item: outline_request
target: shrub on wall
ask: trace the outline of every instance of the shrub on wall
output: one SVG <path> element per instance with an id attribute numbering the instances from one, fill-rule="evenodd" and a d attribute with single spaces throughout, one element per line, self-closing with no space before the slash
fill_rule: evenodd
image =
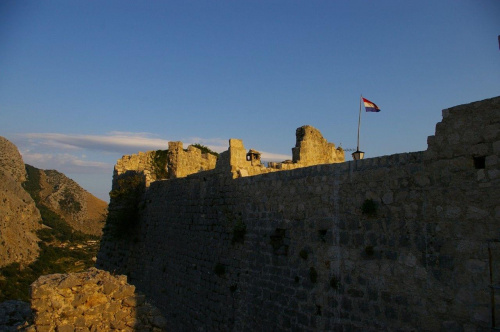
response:
<path id="1" fill-rule="evenodd" d="M 308 256 L 308 254 L 307 250 L 303 249 L 299 252 L 299 255 L 302 259 L 307 260 Z"/>
<path id="2" fill-rule="evenodd" d="M 373 256 L 374 254 L 374 247 L 372 246 L 369 246 L 365 247 L 365 254 L 368 256 Z"/>
<path id="3" fill-rule="evenodd" d="M 362 213 L 369 216 L 375 216 L 378 209 L 378 206 L 376 202 L 372 199 L 366 199 L 363 203 L 362 208 L 361 206 Z"/>
<path id="4" fill-rule="evenodd" d="M 213 155 L 217 157 L 220 155 L 217 152 L 213 151 L 209 148 L 206 146 L 202 145 L 198 143 L 193 144 L 191 145 L 201 150 L 203 154 L 204 153 L 208 153 Z"/>
<path id="5" fill-rule="evenodd" d="M 316 283 L 317 281 L 318 274 L 315 268 L 314 267 L 310 267 L 309 272 L 310 281 L 313 283 Z"/>
<path id="6" fill-rule="evenodd" d="M 158 150 L 154 152 L 153 160 L 153 164 L 154 172 L 156 176 L 156 179 L 166 179 L 168 176 L 167 168 L 168 158 L 168 150 Z"/>
<path id="7" fill-rule="evenodd" d="M 246 227 L 245 223 L 240 219 L 242 218 L 237 218 L 234 224 L 233 231 L 233 235 L 231 243 L 233 244 L 238 243 L 243 243 L 244 241 L 245 236 L 246 232 Z"/>
<path id="8" fill-rule="evenodd" d="M 338 290 L 340 286 L 340 282 L 336 276 L 332 276 L 330 280 L 330 285 L 333 289 Z"/>
<path id="9" fill-rule="evenodd" d="M 139 220 L 139 205 L 145 189 L 145 179 L 143 174 L 139 174 L 135 172 L 126 172 L 121 178 L 117 180 L 113 190 L 110 193 L 111 202 L 105 230 L 115 237 L 120 238 L 129 237 L 134 234 L 134 230 Z"/>
<path id="10" fill-rule="evenodd" d="M 216 275 L 220 277 L 225 274 L 226 270 L 226 268 L 223 264 L 219 263 L 217 263 L 214 268 L 214 272 Z"/>

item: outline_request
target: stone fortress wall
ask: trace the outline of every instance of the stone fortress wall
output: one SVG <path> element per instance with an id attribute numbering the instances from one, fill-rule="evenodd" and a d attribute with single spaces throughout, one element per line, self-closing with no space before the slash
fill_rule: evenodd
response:
<path id="1" fill-rule="evenodd" d="M 490 331 L 494 314 L 500 320 L 500 296 L 492 294 L 491 284 L 500 283 L 500 97 L 443 110 L 443 120 L 436 125 L 436 134 L 428 138 L 428 149 L 422 152 L 406 153 L 348 162 L 330 163 L 246 177 L 244 168 L 235 166 L 231 158 L 242 151 L 241 141 L 231 140 L 229 149 L 216 162 L 226 166 L 176 179 L 152 182 L 141 198 L 138 223 L 129 237 L 117 237 L 105 232 L 97 262 L 98 267 L 128 275 L 130 281 L 163 311 L 169 328 L 175 330 L 222 330 L 245 331 L 255 330 L 348 331 Z"/>

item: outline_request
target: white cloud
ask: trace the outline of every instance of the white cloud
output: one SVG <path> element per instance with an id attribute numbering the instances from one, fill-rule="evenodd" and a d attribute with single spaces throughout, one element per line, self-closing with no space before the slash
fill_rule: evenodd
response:
<path id="1" fill-rule="evenodd" d="M 168 149 L 168 140 L 157 138 L 149 134 L 145 133 L 112 132 L 105 135 L 78 135 L 54 133 L 29 133 L 16 135 L 21 145 L 39 148 L 47 150 L 51 149 L 70 150 L 81 150 L 81 149 L 98 151 L 115 152 L 125 154 L 135 153 L 139 151 Z"/>
<path id="2" fill-rule="evenodd" d="M 292 156 L 288 155 L 271 153 L 265 152 L 261 152 L 261 158 L 263 161 L 267 161 L 280 162 L 287 160 L 291 160 L 292 158 Z"/>
<path id="3" fill-rule="evenodd" d="M 109 172 L 113 169 L 113 164 L 97 161 L 90 161 L 68 153 L 57 153 L 53 154 L 47 153 L 33 153 L 29 151 L 21 151 L 19 152 L 22 154 L 23 160 L 26 164 L 32 165 L 38 168 L 45 169 L 54 169 L 65 174 L 72 173 L 98 173 Z"/>
<path id="4" fill-rule="evenodd" d="M 159 150 L 168 149 L 168 140 L 163 139 L 149 133 L 139 133 L 115 131 L 102 135 L 84 135 L 53 133 L 34 133 L 18 134 L 15 141 L 22 153 L 25 162 L 39 168 L 46 169 L 56 169 L 62 172 L 81 173 L 93 173 L 108 170 L 113 166 L 108 162 L 104 162 L 102 152 L 120 155 L 127 154 L 134 154 L 140 151 Z M 229 145 L 229 139 L 213 138 L 190 137 L 185 140 L 185 148 L 190 144 L 198 143 L 206 146 L 212 150 L 220 153 L 227 150 Z M 283 161 L 291 158 L 292 156 L 261 151 L 263 161 Z M 92 159 L 98 161 L 87 160 L 86 152 L 94 151 Z"/>

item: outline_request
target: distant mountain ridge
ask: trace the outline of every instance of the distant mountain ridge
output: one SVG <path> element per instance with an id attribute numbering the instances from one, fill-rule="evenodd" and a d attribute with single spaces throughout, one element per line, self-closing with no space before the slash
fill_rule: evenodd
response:
<path id="1" fill-rule="evenodd" d="M 26 164 L 27 181 L 23 185 L 26 190 L 32 195 L 37 203 L 45 206 L 63 218 L 72 228 L 85 234 L 101 236 L 107 213 L 107 203 L 97 198 L 82 188 L 74 181 L 63 174 L 55 170 L 42 170 Z"/>

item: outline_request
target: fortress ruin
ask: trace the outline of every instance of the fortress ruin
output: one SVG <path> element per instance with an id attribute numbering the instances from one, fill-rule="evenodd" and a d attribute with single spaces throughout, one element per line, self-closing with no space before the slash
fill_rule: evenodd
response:
<path id="1" fill-rule="evenodd" d="M 428 150 L 346 162 L 344 152 L 325 140 L 314 128 L 307 126 L 297 129 L 297 141 L 291 161 L 262 166 L 258 151 L 245 149 L 241 140 L 231 139 L 227 150 L 217 158 L 191 145 L 186 152 L 180 142 L 170 142 L 168 151 L 154 151 L 123 157 L 115 167 L 109 214 L 96 267 L 123 274 L 163 312 L 170 330 L 224 331 L 289 330 L 312 331 L 488 331 L 500 321 L 500 296 L 494 292 L 500 281 L 500 96 L 443 110 L 443 120 L 436 125 L 435 135 L 428 137 Z"/>

